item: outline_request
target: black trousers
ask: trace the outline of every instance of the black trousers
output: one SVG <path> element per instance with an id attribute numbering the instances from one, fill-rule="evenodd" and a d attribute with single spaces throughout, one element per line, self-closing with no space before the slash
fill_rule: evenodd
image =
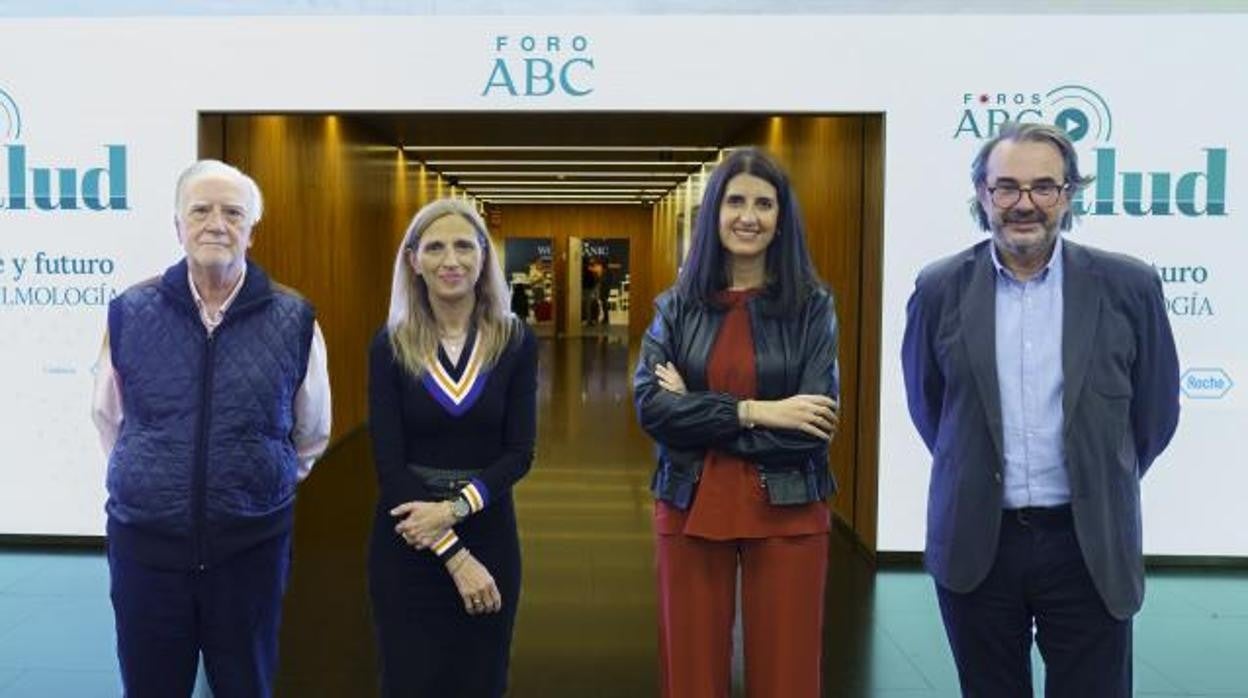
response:
<path id="1" fill-rule="evenodd" d="M 215 567 L 200 571 L 156 569 L 128 557 L 123 547 L 111 543 L 108 547 L 112 603 L 115 613 L 118 654 L 126 698 L 175 698 L 192 695 L 201 651 L 210 687 L 218 698 L 261 698 L 271 695 L 278 657 L 277 651 L 283 592 L 288 578 L 291 536 L 289 532 L 237 554 Z"/>
<path id="2" fill-rule="evenodd" d="M 1051 698 L 1130 698 L 1132 691 L 1132 622 L 1109 615 L 1087 570 L 1076 537 L 1070 507 L 1004 511 L 996 560 L 987 578 L 972 592 L 961 594 L 936 586 L 943 620 L 956 663 L 964 697 L 1007 698 L 1032 696 L 1031 651 L 1033 632 L 1046 666 L 1045 695 Z"/>
<path id="3" fill-rule="evenodd" d="M 502 609 L 497 613 L 468 616 L 453 580 L 434 552 L 410 548 L 393 530 L 395 522 L 384 507 L 377 507 L 369 553 L 369 585 L 379 650 L 382 696 L 389 698 L 498 698 L 506 691 L 512 633 L 520 594 L 521 564 L 514 512 L 510 496 L 497 500 L 456 527 L 457 536 L 492 575 L 502 596 Z"/>

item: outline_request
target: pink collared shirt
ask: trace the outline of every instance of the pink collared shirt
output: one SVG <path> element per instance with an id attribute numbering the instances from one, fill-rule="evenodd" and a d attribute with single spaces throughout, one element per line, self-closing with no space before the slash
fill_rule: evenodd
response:
<path id="1" fill-rule="evenodd" d="M 319 324 L 315 323 L 310 348 L 306 375 L 294 398 L 294 425 L 292 437 L 298 459 L 298 479 L 305 478 L 328 444 L 331 426 L 331 399 L 325 342 Z M 96 366 L 92 415 L 104 452 L 110 454 L 116 442 L 123 417 L 120 382 L 111 362 L 107 333 Z M 204 326 L 210 335 L 221 324 L 229 307 L 236 298 L 243 285 L 246 275 L 246 264 L 241 275 L 227 298 L 215 313 L 209 311 L 191 277 L 190 288 Z"/>

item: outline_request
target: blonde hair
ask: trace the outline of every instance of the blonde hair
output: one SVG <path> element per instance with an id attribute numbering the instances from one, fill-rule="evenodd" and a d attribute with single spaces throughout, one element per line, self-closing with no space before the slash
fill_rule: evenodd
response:
<path id="1" fill-rule="evenodd" d="M 456 215 L 466 220 L 474 230 L 481 250 L 480 274 L 474 288 L 475 302 L 471 321 L 476 327 L 476 344 L 484 366 L 493 365 L 505 350 L 513 337 L 516 319 L 510 310 L 510 293 L 484 221 L 469 203 L 457 200 L 441 199 L 430 203 L 418 211 L 409 225 L 396 255 L 387 326 L 390 343 L 394 356 L 404 368 L 414 376 L 420 376 L 435 359 L 439 340 L 437 326 L 425 282 L 407 261 L 407 253 L 418 249 L 420 238 L 434 222 L 448 215 Z"/>

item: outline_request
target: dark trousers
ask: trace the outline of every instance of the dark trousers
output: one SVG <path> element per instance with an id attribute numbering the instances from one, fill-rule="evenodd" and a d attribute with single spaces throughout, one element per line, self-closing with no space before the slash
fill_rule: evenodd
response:
<path id="1" fill-rule="evenodd" d="M 208 680 L 216 698 L 266 697 L 271 695 L 277 663 L 277 647 L 282 598 L 289 568 L 290 534 L 284 534 L 233 556 L 221 564 L 201 571 L 155 569 L 128 557 L 121 546 L 109 545 L 108 555 L 120 666 L 126 698 L 173 698 L 192 695 L 201 651 Z"/>
<path id="2" fill-rule="evenodd" d="M 1004 511 L 996 559 L 986 579 L 970 593 L 956 593 L 936 585 L 942 615 L 957 667 L 963 696 L 993 698 L 1031 697 L 1032 693 L 1031 650 L 1033 631 L 1046 668 L 1045 695 L 1051 698 L 1130 698 L 1132 691 L 1132 620 L 1119 620 L 1108 613 L 1087 570 L 1077 540 L 1069 506 L 1050 509 Z"/>

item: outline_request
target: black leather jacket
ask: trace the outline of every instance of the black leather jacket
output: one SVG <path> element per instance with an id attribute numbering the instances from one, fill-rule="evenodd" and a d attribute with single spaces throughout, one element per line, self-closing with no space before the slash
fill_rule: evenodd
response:
<path id="1" fill-rule="evenodd" d="M 756 465 L 772 505 L 797 505 L 825 499 L 835 491 L 836 485 L 827 465 L 827 442 L 800 431 L 741 426 L 737 409 L 739 400 L 731 395 L 708 390 L 706 372 L 710 351 L 719 332 L 725 312 L 683 300 L 670 288 L 656 300 L 656 315 L 644 337 L 634 380 L 634 397 L 641 426 L 656 442 L 658 465 L 650 486 L 656 498 L 686 510 L 692 501 L 707 448 L 732 454 Z M 748 302 L 757 376 L 757 400 L 777 400 L 800 394 L 824 394 L 836 399 L 839 393 L 838 326 L 831 292 L 821 289 L 810 296 L 796 314 L 784 319 L 762 313 L 758 296 Z M 675 365 L 689 390 L 684 396 L 660 388 L 652 367 L 670 361 Z"/>

